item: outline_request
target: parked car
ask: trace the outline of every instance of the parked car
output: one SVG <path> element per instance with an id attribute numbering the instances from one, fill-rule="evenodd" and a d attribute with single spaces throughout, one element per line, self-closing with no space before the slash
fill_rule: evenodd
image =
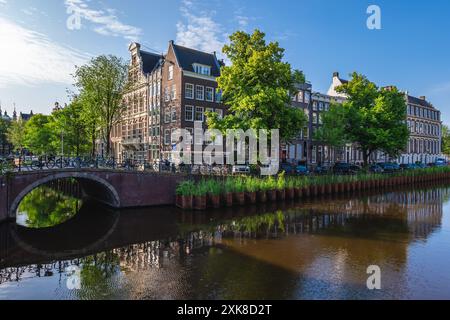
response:
<path id="1" fill-rule="evenodd" d="M 320 175 L 329 173 L 330 169 L 330 167 L 326 165 L 319 165 L 314 169 L 314 173 L 317 174 L 319 174 Z"/>
<path id="2" fill-rule="evenodd" d="M 416 162 L 416 167 L 422 169 L 427 168 L 427 165 L 421 162 Z"/>
<path id="3" fill-rule="evenodd" d="M 400 166 L 403 171 L 412 170 L 418 169 L 416 168 L 418 167 L 414 164 L 401 164 Z"/>
<path id="4" fill-rule="evenodd" d="M 436 165 L 434 166 L 447 166 L 448 164 L 447 160 L 443 158 L 440 158 L 436 159 L 436 160 L 434 164 Z"/>
<path id="5" fill-rule="evenodd" d="M 246 165 L 234 165 L 232 168 L 232 173 L 235 174 L 250 174 L 251 168 L 250 170 L 250 166 Z"/>
<path id="6" fill-rule="evenodd" d="M 301 175 L 308 175 L 310 173 L 307 167 L 307 166 L 300 164 L 296 166 L 296 174 Z"/>
<path id="7" fill-rule="evenodd" d="M 381 167 L 385 173 L 393 173 L 398 171 L 401 169 L 399 165 L 396 163 L 389 162 L 385 162 L 383 163 L 377 163 L 377 165 Z"/>
<path id="8" fill-rule="evenodd" d="M 281 163 L 280 167 L 280 171 L 284 171 L 287 174 L 292 174 L 294 170 L 293 169 L 292 165 L 289 163 Z"/>
<path id="9" fill-rule="evenodd" d="M 383 173 L 384 171 L 382 167 L 377 164 L 374 164 L 369 167 L 369 171 L 372 173 Z"/>
<path id="10" fill-rule="evenodd" d="M 337 162 L 333 167 L 333 173 L 338 174 L 355 174 L 362 169 L 361 168 L 361 167 L 351 164 L 343 162 Z"/>

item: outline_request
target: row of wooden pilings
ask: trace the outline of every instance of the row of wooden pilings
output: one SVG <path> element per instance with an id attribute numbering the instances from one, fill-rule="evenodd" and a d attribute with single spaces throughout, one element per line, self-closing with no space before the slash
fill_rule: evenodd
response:
<path id="1" fill-rule="evenodd" d="M 219 195 L 208 194 L 195 196 L 191 195 L 187 196 L 179 195 L 176 196 L 176 206 L 183 209 L 190 210 L 205 210 L 209 208 L 216 208 L 238 206 L 250 205 L 262 203 L 298 199 L 310 199 L 324 195 L 335 195 L 351 193 L 360 191 L 379 190 L 381 191 L 390 187 L 411 185 L 428 182 L 441 182 L 446 180 L 450 180 L 450 172 L 445 172 L 441 173 L 436 173 L 417 175 L 393 176 L 356 181 L 352 181 L 317 185 L 313 184 L 302 188 L 289 188 L 251 192 L 240 192 L 226 193 Z"/>

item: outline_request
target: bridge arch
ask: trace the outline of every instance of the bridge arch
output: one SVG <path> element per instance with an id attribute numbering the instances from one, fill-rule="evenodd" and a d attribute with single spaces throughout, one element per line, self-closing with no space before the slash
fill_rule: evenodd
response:
<path id="1" fill-rule="evenodd" d="M 25 196 L 33 190 L 38 187 L 49 182 L 62 179 L 73 178 L 77 179 L 81 186 L 85 196 L 92 198 L 114 208 L 120 208 L 120 198 L 115 188 L 106 180 L 92 173 L 74 172 L 64 172 L 62 173 L 50 174 L 31 183 L 22 190 L 14 199 L 10 207 L 10 217 L 15 217 L 20 203 Z"/>

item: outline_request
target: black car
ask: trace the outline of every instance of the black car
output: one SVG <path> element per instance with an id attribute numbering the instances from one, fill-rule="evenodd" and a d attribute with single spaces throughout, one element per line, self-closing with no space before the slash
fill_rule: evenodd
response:
<path id="1" fill-rule="evenodd" d="M 325 165 L 319 165 L 314 169 L 314 173 L 317 174 L 321 175 L 326 174 L 328 174 L 330 170 L 330 167 Z"/>
<path id="2" fill-rule="evenodd" d="M 341 162 L 337 162 L 333 167 L 333 173 L 336 174 L 356 174 L 357 172 L 361 170 L 361 169 L 359 166 L 347 163 Z"/>
<path id="3" fill-rule="evenodd" d="M 282 163 L 280 167 L 280 171 L 284 171 L 287 174 L 291 174 L 295 171 L 294 170 L 291 164 L 289 163 Z"/>

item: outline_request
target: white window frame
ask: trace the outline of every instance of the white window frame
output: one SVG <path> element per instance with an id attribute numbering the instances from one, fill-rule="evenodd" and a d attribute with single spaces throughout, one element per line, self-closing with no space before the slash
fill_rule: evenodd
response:
<path id="1" fill-rule="evenodd" d="M 194 121 L 195 113 L 195 107 L 190 105 L 186 105 L 185 107 L 185 111 L 184 115 L 185 117 L 185 121 L 193 122 Z M 192 108 L 191 109 L 190 113 L 191 117 L 189 120 L 186 116 L 188 113 L 188 108 Z"/>
<path id="2" fill-rule="evenodd" d="M 190 99 L 194 99 L 195 97 L 195 85 L 190 83 L 186 83 L 185 86 L 185 98 Z M 189 96 L 188 94 L 189 90 L 188 88 L 190 88 L 191 95 Z"/>
<path id="3" fill-rule="evenodd" d="M 174 66 L 172 65 L 170 65 L 168 69 L 168 80 L 173 80 Z"/>
<path id="4" fill-rule="evenodd" d="M 215 95 L 214 93 L 215 91 L 213 87 L 206 87 L 205 90 L 205 94 L 204 96 L 206 101 L 210 102 L 214 102 L 214 95 Z M 211 99 L 208 99 L 208 91 L 210 91 L 211 97 Z"/>
<path id="5" fill-rule="evenodd" d="M 204 101 L 205 95 L 205 87 L 201 85 L 196 85 L 195 88 L 195 96 L 196 100 Z M 199 93 L 198 89 L 201 89 L 201 97 L 199 97 L 198 93 Z"/>
<path id="6" fill-rule="evenodd" d="M 199 121 L 204 122 L 204 117 L 205 119 L 204 113 L 204 109 L 205 111 L 204 107 L 195 107 L 194 120 L 195 121 Z M 201 116 L 201 120 L 198 120 L 197 117 L 197 112 L 201 112 L 202 118 Z"/>

